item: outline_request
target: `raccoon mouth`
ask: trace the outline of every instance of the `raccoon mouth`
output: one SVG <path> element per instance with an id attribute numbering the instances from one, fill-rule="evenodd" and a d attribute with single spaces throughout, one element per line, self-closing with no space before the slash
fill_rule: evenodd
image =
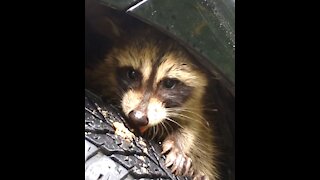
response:
<path id="1" fill-rule="evenodd" d="M 137 131 L 138 129 L 140 133 L 143 134 L 145 134 L 143 133 L 149 129 L 149 128 L 148 124 L 144 125 L 142 125 L 136 122 L 129 118 L 130 119 L 128 119 L 130 124 L 136 128 Z"/>
<path id="2" fill-rule="evenodd" d="M 149 127 L 148 128 L 149 121 L 147 116 L 142 111 L 136 110 L 131 111 L 128 115 L 128 117 L 131 122 L 131 123 L 135 125 L 138 130 L 139 128 L 140 133 L 143 134 Z"/>
<path id="3" fill-rule="evenodd" d="M 143 127 L 139 127 L 140 133 L 142 134 L 150 127 L 146 126 L 141 126 Z"/>

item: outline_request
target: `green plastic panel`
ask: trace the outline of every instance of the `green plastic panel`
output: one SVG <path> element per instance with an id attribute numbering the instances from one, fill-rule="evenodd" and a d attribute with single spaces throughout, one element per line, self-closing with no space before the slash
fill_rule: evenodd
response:
<path id="1" fill-rule="evenodd" d="M 122 10 L 123 11 L 127 9 L 133 5 L 141 1 L 142 0 L 100 0 L 101 3 L 107 6 L 118 10 Z"/>
<path id="2" fill-rule="evenodd" d="M 115 7 L 145 22 L 154 26 L 179 40 L 190 48 L 202 55 L 206 61 L 201 62 L 211 70 L 226 83 L 227 88 L 234 94 L 235 72 L 235 13 L 235 4 L 234 0 L 142 0 L 138 1 L 130 0 L 101 0 L 110 7 Z"/>

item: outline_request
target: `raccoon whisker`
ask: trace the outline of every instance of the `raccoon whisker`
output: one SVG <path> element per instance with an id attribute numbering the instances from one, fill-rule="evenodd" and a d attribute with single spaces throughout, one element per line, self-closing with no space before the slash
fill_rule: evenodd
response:
<path id="1" fill-rule="evenodd" d="M 147 135 L 148 138 L 151 139 L 153 134 L 153 127 L 151 127 L 146 131 L 148 132 Z"/>
<path id="2" fill-rule="evenodd" d="M 191 108 L 179 107 L 175 107 L 173 108 L 167 108 L 168 111 L 173 112 L 183 111 L 195 113 L 194 111 L 205 110 L 201 108 Z"/>
<path id="3" fill-rule="evenodd" d="M 168 121 L 164 121 L 161 123 L 163 123 L 165 130 L 168 136 L 170 133 L 171 131 L 172 133 L 173 129 L 171 125 Z M 167 129 L 170 128 L 170 130 Z"/>
<path id="4" fill-rule="evenodd" d="M 174 120 L 168 117 L 165 119 L 168 120 L 174 123 L 180 127 L 182 129 L 184 129 L 184 127 Z"/>
<path id="5" fill-rule="evenodd" d="M 176 118 L 178 118 L 180 122 L 181 121 L 186 121 L 186 122 L 190 120 L 195 121 L 201 124 L 202 124 L 201 120 L 200 120 L 197 118 L 193 118 L 179 114 L 172 114 L 169 116 Z"/>
<path id="6" fill-rule="evenodd" d="M 156 131 L 155 133 L 157 136 L 160 128 L 159 125 L 156 125 L 155 127 Z"/>
<path id="7" fill-rule="evenodd" d="M 159 137 L 162 137 L 163 134 L 163 130 L 162 123 L 159 124 L 159 128 L 160 134 L 159 132 Z"/>
<path id="8" fill-rule="evenodd" d="M 178 119 L 183 120 L 181 118 L 189 119 L 190 120 L 199 122 L 201 124 L 205 125 L 201 119 L 196 118 L 188 116 L 181 114 L 176 114 L 173 116 L 177 117 L 181 117 Z"/>
<path id="9" fill-rule="evenodd" d="M 208 111 L 215 112 L 219 111 L 218 108 L 210 108 L 212 109 L 207 108 L 203 110 Z"/>
<path id="10" fill-rule="evenodd" d="M 190 113 L 195 115 L 205 121 L 207 120 L 204 118 L 204 117 L 197 113 L 192 111 L 190 111 L 186 109 L 180 109 L 180 111 Z"/>
<path id="11" fill-rule="evenodd" d="M 175 117 L 180 117 L 188 119 L 193 121 L 197 121 L 201 124 L 205 126 L 207 125 L 205 124 L 203 124 L 205 123 L 197 118 L 191 118 L 193 117 L 186 116 L 182 114 L 175 113 L 171 113 L 168 115 Z M 182 120 L 184 119 L 179 119 Z"/>
<path id="12" fill-rule="evenodd" d="M 153 126 L 152 129 L 153 133 L 152 131 L 152 135 L 151 140 L 153 140 L 156 134 L 155 131 L 156 126 Z"/>
<path id="13" fill-rule="evenodd" d="M 165 123 L 167 121 L 164 121 L 160 123 L 162 124 L 165 131 L 165 134 L 166 132 L 168 136 L 169 133 Z"/>
<path id="14" fill-rule="evenodd" d="M 163 121 L 170 127 L 171 131 L 169 131 L 168 134 L 169 136 L 170 132 L 172 132 L 174 129 L 171 124 L 167 121 Z"/>
<path id="15" fill-rule="evenodd" d="M 154 126 L 154 133 L 152 139 L 153 139 L 157 136 L 158 126 L 156 126 L 158 125 Z"/>
<path id="16" fill-rule="evenodd" d="M 161 129 L 161 133 L 160 137 L 163 137 L 163 135 L 165 132 L 164 127 L 165 129 L 165 126 L 163 122 L 160 123 L 161 127 L 160 125 Z"/>
<path id="17" fill-rule="evenodd" d="M 200 108 L 196 108 L 182 107 L 170 107 L 166 109 L 175 110 L 187 109 L 190 110 L 201 110 L 205 109 L 201 107 Z"/>
<path id="18" fill-rule="evenodd" d="M 193 108 L 186 107 L 182 108 L 175 108 L 178 109 L 193 110 L 199 110 L 210 111 L 215 112 L 219 110 L 216 108 L 204 108 L 202 107 L 198 108 Z M 175 109 L 174 107 L 173 109 Z"/>
<path id="19" fill-rule="evenodd" d="M 179 111 L 183 111 L 187 110 L 194 111 L 200 111 L 213 112 L 217 112 L 218 110 L 218 108 L 190 108 L 182 107 L 184 108 L 180 107 L 177 107 L 173 108 L 167 108 L 168 111 L 175 111 L 173 112 Z"/>
<path id="20" fill-rule="evenodd" d="M 193 111 L 190 111 L 184 108 L 175 108 L 177 109 L 172 109 L 168 111 L 169 113 L 174 114 L 179 114 L 175 112 L 177 112 L 177 111 L 190 113 L 191 114 L 195 115 L 201 119 L 205 121 L 207 120 L 204 118 L 204 117 L 197 113 Z"/>
<path id="21" fill-rule="evenodd" d="M 161 129 L 161 135 L 160 135 L 158 140 L 162 139 L 162 137 L 165 137 L 166 133 L 165 127 L 166 128 L 163 122 L 162 121 L 160 125 Z"/>
<path id="22" fill-rule="evenodd" d="M 167 136 L 169 134 L 168 130 L 166 126 L 165 121 L 160 123 L 162 124 L 160 125 L 162 125 L 164 129 L 164 133 L 167 133 Z M 161 136 L 162 138 L 163 133 Z"/>

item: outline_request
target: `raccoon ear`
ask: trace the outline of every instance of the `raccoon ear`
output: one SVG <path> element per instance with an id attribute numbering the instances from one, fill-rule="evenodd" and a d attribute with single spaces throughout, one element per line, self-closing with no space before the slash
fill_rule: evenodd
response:
<path id="1" fill-rule="evenodd" d="M 105 37 L 111 40 L 113 40 L 119 37 L 122 33 L 121 22 L 117 16 L 117 14 L 113 12 L 108 8 L 106 6 L 102 5 L 95 1 L 90 0 L 86 0 L 85 3 L 85 13 L 86 25 L 93 29 L 96 33 Z"/>

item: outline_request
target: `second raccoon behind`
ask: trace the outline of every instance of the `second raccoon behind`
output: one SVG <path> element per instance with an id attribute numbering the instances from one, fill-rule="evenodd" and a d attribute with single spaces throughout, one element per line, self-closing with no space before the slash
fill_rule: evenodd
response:
<path id="1" fill-rule="evenodd" d="M 209 81 L 208 75 L 194 63 L 194 58 L 181 46 L 175 41 L 148 27 L 142 27 L 130 32 L 130 34 L 124 34 L 116 39 L 114 44 L 111 49 L 107 52 L 104 59 L 93 68 L 86 68 L 86 86 L 97 91 L 101 95 L 118 103 L 128 120 L 138 128 L 142 134 L 150 135 L 163 142 L 162 147 L 163 152 L 166 156 L 166 166 L 171 168 L 176 175 L 187 175 L 197 179 L 206 179 L 215 180 L 219 179 L 218 156 L 219 152 L 215 144 L 215 140 L 212 129 L 209 125 L 210 119 L 215 117 L 207 117 L 204 112 L 205 106 L 204 104 L 206 91 Z"/>

